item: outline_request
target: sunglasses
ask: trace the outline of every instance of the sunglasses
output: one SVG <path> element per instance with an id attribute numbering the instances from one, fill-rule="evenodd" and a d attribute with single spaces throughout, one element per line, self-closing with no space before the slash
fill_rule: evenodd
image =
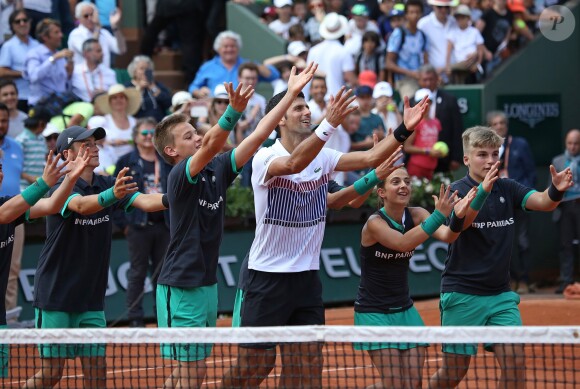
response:
<path id="1" fill-rule="evenodd" d="M 153 136 L 155 131 L 154 129 L 144 129 L 146 130 L 142 130 L 141 129 L 140 134 L 144 136 L 150 135 Z"/>
<path id="2" fill-rule="evenodd" d="M 84 13 L 83 18 L 87 19 L 92 17 L 93 15 L 93 13 L 89 13 L 91 14 L 85 14 Z"/>
<path id="3" fill-rule="evenodd" d="M 48 141 L 51 140 L 57 140 L 58 136 L 58 134 L 52 134 L 54 135 L 50 135 L 44 138 Z"/>
<path id="4" fill-rule="evenodd" d="M 20 19 L 15 19 L 13 22 L 13 24 L 25 24 L 29 22 L 29 19 L 27 18 L 24 18 Z"/>
<path id="5" fill-rule="evenodd" d="M 309 6 L 310 9 L 323 9 L 324 7 L 325 6 L 321 3 L 317 3 L 319 4 L 314 3 Z"/>
<path id="6" fill-rule="evenodd" d="M 215 99 L 214 102 L 216 104 L 229 104 L 229 100 L 223 99 Z"/>
<path id="7" fill-rule="evenodd" d="M 450 6 L 435 6 L 435 8 L 442 9 L 450 10 Z"/>

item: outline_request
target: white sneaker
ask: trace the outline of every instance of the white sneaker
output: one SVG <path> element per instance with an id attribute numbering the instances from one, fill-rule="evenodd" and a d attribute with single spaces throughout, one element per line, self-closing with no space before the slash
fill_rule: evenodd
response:
<path id="1" fill-rule="evenodd" d="M 18 306 L 14 308 L 6 311 L 6 321 L 18 321 L 18 319 L 22 310 L 22 306 Z"/>

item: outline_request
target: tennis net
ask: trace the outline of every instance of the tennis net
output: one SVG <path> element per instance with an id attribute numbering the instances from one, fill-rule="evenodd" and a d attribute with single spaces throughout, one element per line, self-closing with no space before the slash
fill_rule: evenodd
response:
<path id="1" fill-rule="evenodd" d="M 479 344 L 477 355 L 472 357 L 467 371 L 458 388 L 497 388 L 502 380 L 501 364 L 505 366 L 503 376 L 508 387 L 535 388 L 567 388 L 580 387 L 580 327 L 402 327 L 304 326 L 298 327 L 160 329 L 156 328 L 57 329 L 49 330 L 0 330 L 0 341 L 9 352 L 9 366 L 0 382 L 3 387 L 21 387 L 44 366 L 44 380 L 28 381 L 28 387 L 41 387 L 48 384 L 61 388 L 101 387 L 114 388 L 160 388 L 180 365 L 180 374 L 185 374 L 185 366 L 190 377 L 203 375 L 203 387 L 254 387 L 269 388 L 313 386 L 327 388 L 363 388 L 375 384 L 379 387 L 409 387 L 419 383 L 424 388 L 435 387 L 431 378 L 446 362 L 450 365 L 449 376 L 455 379 L 462 374 L 457 362 L 466 362 L 462 354 L 444 354 L 441 349 L 443 344 L 454 348 L 455 352 L 466 352 L 471 344 Z M 201 364 L 193 362 L 182 364 L 162 357 L 160 345 L 166 345 L 165 350 L 193 360 L 200 353 L 207 352 L 207 344 L 214 344 L 211 354 L 205 361 L 205 375 Z M 89 355 L 103 353 L 105 364 L 97 358 L 60 359 L 56 358 L 40 358 L 39 351 L 48 356 L 63 356 L 72 350 Z M 428 346 L 399 351 L 382 347 L 395 346 L 406 348 L 415 344 L 428 344 Z M 181 382 L 184 387 L 198 387 L 197 381 Z M 483 351 L 486 344 L 494 344 L 495 353 Z M 445 355 L 452 355 L 457 358 L 449 361 Z M 417 350 L 424 350 L 424 359 Z"/>

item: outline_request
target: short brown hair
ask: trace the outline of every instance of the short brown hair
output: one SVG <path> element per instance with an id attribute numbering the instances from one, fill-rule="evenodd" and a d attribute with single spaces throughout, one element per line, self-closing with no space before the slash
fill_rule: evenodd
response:
<path id="1" fill-rule="evenodd" d="M 238 77 L 240 77 L 244 69 L 245 70 L 250 70 L 256 72 L 257 75 L 259 75 L 259 69 L 257 65 L 255 63 L 251 62 L 245 62 L 241 64 L 238 69 Z"/>
<path id="2" fill-rule="evenodd" d="M 189 118 L 182 114 L 173 114 L 163 119 L 155 128 L 154 145 L 157 151 L 166 162 L 173 165 L 175 163 L 173 158 L 167 155 L 164 151 L 166 146 L 174 144 L 174 138 L 173 129 L 178 125 L 182 123 L 189 123 Z"/>
<path id="3" fill-rule="evenodd" d="M 40 21 L 36 26 L 35 34 L 37 38 L 41 40 L 44 44 L 45 40 L 44 37 L 48 34 L 50 26 L 54 25 L 60 28 L 62 26 L 61 25 L 57 20 L 49 18 L 45 18 Z"/>

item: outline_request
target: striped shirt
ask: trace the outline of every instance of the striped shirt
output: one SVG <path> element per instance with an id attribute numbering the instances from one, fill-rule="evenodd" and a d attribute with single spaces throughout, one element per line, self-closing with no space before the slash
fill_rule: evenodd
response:
<path id="1" fill-rule="evenodd" d="M 325 147 L 302 172 L 292 175 L 273 177 L 265 182 L 269 166 L 276 158 L 290 155 L 278 139 L 273 146 L 261 149 L 254 158 L 253 163 L 252 184 L 255 198 L 256 232 L 249 254 L 249 269 L 270 272 L 298 272 L 319 269 L 319 258 L 326 220 L 326 198 L 330 177 L 343 153 Z"/>
<path id="2" fill-rule="evenodd" d="M 15 140 L 21 145 L 24 157 L 23 164 L 23 172 L 35 176 L 42 176 L 46 160 L 47 148 L 45 140 L 41 133 L 36 135 L 26 128 L 25 128 L 22 133 L 17 136 Z M 21 178 L 20 182 L 21 190 L 23 190 L 31 184 L 27 181 Z"/>

